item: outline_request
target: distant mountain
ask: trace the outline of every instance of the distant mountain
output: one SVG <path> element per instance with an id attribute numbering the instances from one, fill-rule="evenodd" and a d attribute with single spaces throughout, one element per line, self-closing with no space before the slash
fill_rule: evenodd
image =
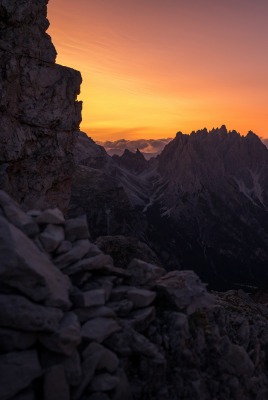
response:
<path id="1" fill-rule="evenodd" d="M 268 139 L 262 139 L 263 143 L 267 146 L 265 147 L 268 147 Z"/>
<path id="2" fill-rule="evenodd" d="M 268 279 L 268 150 L 258 137 L 250 131 L 245 138 L 235 131 L 228 132 L 225 126 L 209 132 L 205 129 L 186 135 L 179 132 L 173 140 L 167 145 L 159 156 L 147 161 L 139 150 L 134 153 L 126 150 L 122 156 L 109 157 L 104 149 L 94 143 L 88 141 L 89 148 L 94 148 L 86 164 L 78 170 L 75 186 L 81 181 L 81 185 L 74 190 L 74 196 L 83 197 L 83 207 L 86 207 L 89 219 L 93 217 L 96 231 L 93 235 L 121 234 L 134 236 L 146 242 L 156 253 L 164 266 L 168 269 L 193 269 L 214 288 L 223 289 L 234 287 L 243 287 L 258 286 L 263 279 Z M 103 161 L 96 162 L 96 153 Z M 87 153 L 85 142 L 82 150 Z"/>
<path id="3" fill-rule="evenodd" d="M 126 149 L 132 151 L 130 152 L 134 152 L 138 149 L 141 153 L 142 152 L 145 158 L 149 159 L 156 156 L 161 153 L 166 144 L 170 142 L 173 138 L 168 138 L 164 139 L 145 139 L 131 140 L 121 139 L 116 141 L 112 141 L 98 142 L 97 143 L 105 148 L 108 154 L 112 156 L 115 155 L 121 156 Z"/>

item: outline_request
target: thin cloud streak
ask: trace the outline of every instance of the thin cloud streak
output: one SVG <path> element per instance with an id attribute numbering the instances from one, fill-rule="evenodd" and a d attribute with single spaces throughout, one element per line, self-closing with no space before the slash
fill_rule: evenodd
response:
<path id="1" fill-rule="evenodd" d="M 230 127 L 244 133 L 250 129 L 268 138 L 267 102 L 268 84 L 268 54 L 266 50 L 268 33 L 267 17 L 268 13 L 268 0 L 259 0 L 255 2 L 248 0 L 227 0 L 223 2 L 212 0 L 160 0 L 138 0 L 134 2 L 129 0 L 99 0 L 93 3 L 86 0 L 53 0 L 49 5 L 50 33 L 58 51 L 58 62 L 82 71 L 83 83 L 80 99 L 84 101 L 82 130 L 91 125 L 90 131 L 98 130 L 100 121 L 115 120 L 114 128 L 121 126 L 126 129 L 141 125 L 152 129 L 151 134 L 161 135 L 167 131 L 171 135 L 178 130 L 189 131 L 205 126 L 219 126 L 224 123 Z"/>

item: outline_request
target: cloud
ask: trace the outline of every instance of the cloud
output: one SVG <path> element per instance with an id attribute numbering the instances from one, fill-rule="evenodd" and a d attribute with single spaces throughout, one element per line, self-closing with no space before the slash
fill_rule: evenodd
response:
<path id="1" fill-rule="evenodd" d="M 162 139 L 143 139 L 131 140 L 121 139 L 114 141 L 98 141 L 97 143 L 104 147 L 108 153 L 108 154 L 112 155 L 116 154 L 121 156 L 126 148 L 127 149 L 134 152 L 138 149 L 148 157 L 145 158 L 149 158 L 155 156 L 161 152 L 167 143 L 168 144 L 173 138 L 164 138 Z"/>

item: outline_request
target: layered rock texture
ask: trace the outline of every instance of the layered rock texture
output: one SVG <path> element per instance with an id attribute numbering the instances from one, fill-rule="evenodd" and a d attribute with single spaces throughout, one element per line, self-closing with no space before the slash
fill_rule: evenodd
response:
<path id="1" fill-rule="evenodd" d="M 55 64 L 56 52 L 50 38 L 46 33 L 49 23 L 46 17 L 47 11 L 47 0 L 12 1 L 0 0 L 0 28 L 1 32 L 0 43 L 0 122 L 0 187 L 10 194 L 27 208 L 55 206 L 66 208 L 69 200 L 73 161 L 74 132 L 79 126 L 81 118 L 81 104 L 75 100 L 80 90 L 81 76 L 79 72 Z"/>
<path id="2" fill-rule="evenodd" d="M 267 361 L 268 335 L 268 310 L 266 305 L 257 303 L 243 291 L 211 294 L 193 271 L 177 271 L 167 272 L 162 267 L 134 257 L 119 268 L 111 256 L 103 253 L 89 238 L 90 234 L 86 219 L 82 217 L 66 220 L 58 209 L 50 209 L 43 211 L 30 210 L 26 215 L 5 193 L 0 191 L 0 250 L 1 254 L 0 277 L 0 400 L 53 400 L 146 400 L 150 399 L 159 400 L 266 399 L 268 382 Z"/>

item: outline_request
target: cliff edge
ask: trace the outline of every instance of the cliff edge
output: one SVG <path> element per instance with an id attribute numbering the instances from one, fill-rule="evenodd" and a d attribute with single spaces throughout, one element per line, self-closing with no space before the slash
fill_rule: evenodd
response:
<path id="1" fill-rule="evenodd" d="M 46 31 L 49 25 L 47 18 L 47 6 L 48 0 L 29 0 L 28 2 L 0 0 L 0 122 L 0 188 L 7 192 L 26 208 L 36 207 L 40 208 L 55 206 L 66 209 L 69 201 L 71 178 L 73 167 L 73 149 L 75 138 L 74 132 L 78 129 L 81 119 L 81 103 L 76 100 L 80 90 L 81 78 L 80 72 L 55 64 L 56 51 Z"/>

